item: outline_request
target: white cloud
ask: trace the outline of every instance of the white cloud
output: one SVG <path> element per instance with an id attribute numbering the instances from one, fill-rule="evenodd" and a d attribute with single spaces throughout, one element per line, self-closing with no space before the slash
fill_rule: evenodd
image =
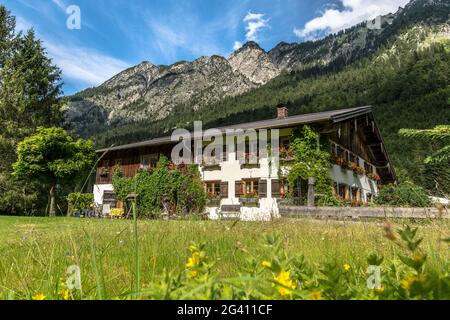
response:
<path id="1" fill-rule="evenodd" d="M 239 49 L 243 46 L 242 42 L 238 41 L 235 41 L 233 48 L 234 52 L 235 51 Z"/>
<path id="2" fill-rule="evenodd" d="M 410 0 L 341 0 L 342 5 L 344 6 L 344 10 L 339 10 L 334 7 L 327 9 L 318 17 L 306 23 L 302 29 L 295 28 L 294 32 L 300 39 L 312 39 L 316 38 L 324 33 L 334 33 L 364 21 L 375 18 L 377 16 L 397 11 L 398 7 L 406 5 Z"/>
<path id="3" fill-rule="evenodd" d="M 247 30 L 246 37 L 247 41 L 257 41 L 257 35 L 260 30 L 269 26 L 268 24 L 269 20 L 270 19 L 265 19 L 265 14 L 257 13 L 253 13 L 249 12 L 245 17 L 243 21 L 247 23 L 246 30 Z"/>
<path id="4" fill-rule="evenodd" d="M 68 46 L 50 41 L 44 41 L 44 45 L 49 55 L 57 66 L 62 69 L 63 79 L 69 79 L 78 81 L 87 86 L 96 86 L 111 78 L 118 73 L 129 67 L 129 64 L 121 60 L 100 53 L 92 49 L 74 46 Z"/>
<path id="5" fill-rule="evenodd" d="M 53 0 L 51 1 L 61 9 L 65 11 L 67 7 L 64 2 L 63 0 Z"/>

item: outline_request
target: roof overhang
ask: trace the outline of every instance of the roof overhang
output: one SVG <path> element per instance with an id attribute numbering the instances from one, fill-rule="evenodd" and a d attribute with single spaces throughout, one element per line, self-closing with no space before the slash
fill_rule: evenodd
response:
<path id="1" fill-rule="evenodd" d="M 245 131 L 251 129 L 257 130 L 268 129 L 266 130 L 275 129 L 287 128 L 304 124 L 308 124 L 326 122 L 338 123 L 362 115 L 372 113 L 372 108 L 368 106 L 358 108 L 338 110 L 315 113 L 293 116 L 282 119 L 273 119 L 248 123 L 239 124 L 225 127 L 217 128 L 222 134 L 226 134 L 228 130 L 237 130 L 241 129 Z M 177 141 L 173 141 L 171 136 L 166 136 L 141 142 L 117 146 L 113 146 L 109 148 L 104 148 L 96 151 L 100 153 L 131 149 L 156 146 L 177 143 Z M 203 132 L 203 138 L 213 136 L 214 134 L 208 134 L 207 130 Z M 194 138 L 194 134 L 192 132 L 190 137 Z"/>

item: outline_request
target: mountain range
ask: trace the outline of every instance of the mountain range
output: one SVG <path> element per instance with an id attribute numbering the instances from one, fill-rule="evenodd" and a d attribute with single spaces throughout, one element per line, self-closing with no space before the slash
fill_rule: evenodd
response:
<path id="1" fill-rule="evenodd" d="M 314 74 L 315 70 L 329 66 L 344 66 L 364 57 L 370 56 L 403 28 L 418 22 L 433 24 L 442 23 L 448 19 L 449 3 L 443 0 L 414 0 L 404 8 L 400 8 L 396 13 L 381 17 L 380 28 L 369 28 L 366 22 L 320 40 L 301 43 L 281 43 L 267 53 L 256 42 L 249 42 L 227 58 L 219 56 L 203 57 L 191 62 L 183 61 L 170 65 L 155 65 L 147 61 L 141 63 L 120 73 L 98 87 L 87 89 L 70 97 L 67 109 L 67 121 L 69 127 L 84 136 L 91 136 L 117 126 L 145 121 L 159 121 L 170 118 L 175 109 L 187 109 L 191 112 L 196 112 L 228 97 L 237 97 L 256 88 L 263 86 L 283 73 L 301 70 Z"/>

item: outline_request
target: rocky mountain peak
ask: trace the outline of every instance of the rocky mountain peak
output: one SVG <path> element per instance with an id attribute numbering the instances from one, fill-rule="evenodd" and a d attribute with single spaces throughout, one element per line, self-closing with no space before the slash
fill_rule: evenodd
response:
<path id="1" fill-rule="evenodd" d="M 239 49 L 230 56 L 228 60 L 234 72 L 238 72 L 246 76 L 251 82 L 258 84 L 264 84 L 275 77 L 279 75 L 280 71 L 272 62 L 268 53 L 264 50 L 255 42 L 250 41 L 246 43 Z"/>
<path id="2" fill-rule="evenodd" d="M 195 112 L 225 98 L 237 96 L 263 85 L 279 75 L 283 71 L 302 71 L 314 68 L 341 67 L 368 56 L 384 45 L 402 29 L 411 28 L 416 24 L 427 23 L 435 25 L 449 22 L 450 0 L 414 0 L 396 12 L 382 17 L 382 27 L 378 29 L 368 28 L 365 22 L 319 40 L 300 43 L 291 43 L 281 42 L 268 53 L 252 40 L 248 42 L 226 59 L 221 56 L 201 57 L 192 62 L 182 61 L 169 65 L 156 65 L 145 61 L 118 74 L 98 87 L 85 90 L 70 98 L 70 105 L 67 120 L 73 125 L 75 130 L 86 134 L 98 131 L 99 126 L 119 125 L 144 120 L 161 120 L 170 117 L 172 110 L 179 107 Z"/>

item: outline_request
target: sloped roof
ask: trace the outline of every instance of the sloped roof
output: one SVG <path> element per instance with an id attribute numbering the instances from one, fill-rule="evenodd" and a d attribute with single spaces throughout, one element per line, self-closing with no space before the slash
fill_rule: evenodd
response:
<path id="1" fill-rule="evenodd" d="M 246 130 L 253 129 L 257 130 L 262 129 L 271 129 L 292 127 L 296 125 L 317 123 L 324 122 L 338 123 L 355 117 L 370 113 L 372 112 L 372 107 L 368 106 L 363 107 L 337 110 L 293 116 L 281 119 L 272 119 L 234 125 L 220 128 L 216 128 L 225 134 L 227 129 L 232 129 L 236 130 L 239 129 Z M 161 145 L 172 143 L 174 143 L 170 136 L 162 137 L 135 143 L 123 145 L 97 150 L 98 153 L 102 153 L 108 151 L 114 151 Z"/>

